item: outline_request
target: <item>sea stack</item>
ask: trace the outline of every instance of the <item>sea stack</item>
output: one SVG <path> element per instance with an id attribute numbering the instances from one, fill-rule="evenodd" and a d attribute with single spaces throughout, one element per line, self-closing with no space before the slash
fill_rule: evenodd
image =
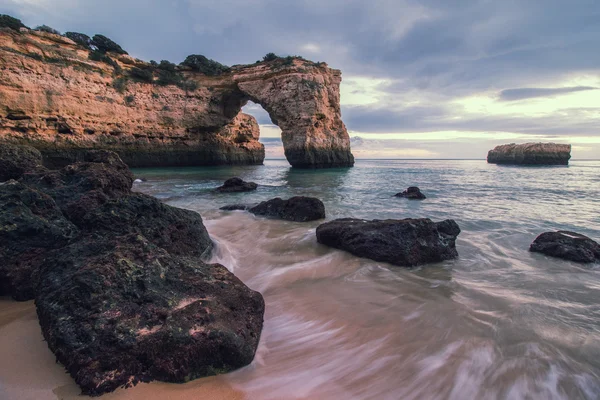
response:
<path id="1" fill-rule="evenodd" d="M 530 165 L 567 165 L 571 156 L 571 144 L 541 143 L 532 143 L 518 144 L 512 143 L 505 145 L 500 145 L 489 151 L 487 159 L 488 163 L 501 164 Z"/>

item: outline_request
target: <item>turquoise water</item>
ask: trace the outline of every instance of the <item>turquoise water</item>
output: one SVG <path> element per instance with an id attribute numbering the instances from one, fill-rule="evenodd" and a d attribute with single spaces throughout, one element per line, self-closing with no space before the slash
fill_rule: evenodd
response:
<path id="1" fill-rule="evenodd" d="M 228 375 L 226 380 L 253 399 L 409 399 L 438 398 L 543 399 L 600 398 L 600 265 L 585 266 L 528 252 L 528 246 L 538 234 L 550 230 L 572 230 L 600 240 L 600 161 L 573 161 L 569 167 L 523 167 L 490 165 L 480 160 L 359 160 L 354 168 L 310 171 L 291 169 L 285 160 L 267 160 L 264 166 L 134 170 L 135 175 L 149 181 L 135 184 L 133 189 L 156 196 L 171 205 L 200 212 L 217 247 L 212 259 L 228 267 L 250 287 L 263 293 L 267 305 L 264 329 L 256 359 L 251 366 Z M 459 259 L 411 270 L 363 259 L 317 244 L 314 231 L 320 222 L 303 224 L 259 218 L 244 212 L 222 212 L 217 209 L 225 204 L 246 203 L 297 195 L 316 196 L 324 202 L 329 220 L 342 217 L 381 218 L 427 217 L 436 220 L 453 218 L 463 230 L 457 242 Z M 256 193 L 218 194 L 212 190 L 234 175 L 260 184 Z M 419 202 L 392 197 L 409 186 L 419 186 L 429 199 Z"/>

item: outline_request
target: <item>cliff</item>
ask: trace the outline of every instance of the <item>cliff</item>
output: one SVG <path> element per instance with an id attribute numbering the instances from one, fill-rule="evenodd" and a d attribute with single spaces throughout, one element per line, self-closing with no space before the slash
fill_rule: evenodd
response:
<path id="1" fill-rule="evenodd" d="M 489 151 L 487 159 L 488 163 L 503 164 L 518 164 L 541 165 L 568 165 L 572 145 L 551 143 L 535 143 L 513 144 L 501 145 Z"/>
<path id="2" fill-rule="evenodd" d="M 116 151 L 128 165 L 134 167 L 233 164 L 261 164 L 264 158 L 264 147 L 258 142 L 259 129 L 255 118 L 240 112 L 249 99 L 261 105 L 281 128 L 286 157 L 294 167 L 353 166 L 349 137 L 341 118 L 339 95 L 340 71 L 299 58 L 276 59 L 271 61 L 233 67 L 218 76 L 210 76 L 188 67 L 147 63 L 124 54 L 107 53 L 100 56 L 63 36 L 37 31 L 0 29 L 0 141 L 34 146 L 41 151 L 47 164 L 59 166 L 79 160 L 84 151 L 90 149 L 104 149 Z"/>

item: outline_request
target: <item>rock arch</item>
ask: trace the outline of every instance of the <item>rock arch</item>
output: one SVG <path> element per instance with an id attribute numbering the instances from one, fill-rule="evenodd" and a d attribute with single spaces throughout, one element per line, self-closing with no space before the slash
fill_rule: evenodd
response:
<path id="1" fill-rule="evenodd" d="M 109 54 L 115 65 L 88 58 L 89 51 L 66 38 L 57 35 L 0 30 L 0 69 L 3 75 L 0 84 L 0 142 L 32 145 L 41 151 L 47 164 L 67 164 L 78 160 L 85 151 L 98 148 L 116 151 L 130 167 L 262 164 L 264 157 L 264 148 L 258 140 L 259 131 L 256 119 L 241 112 L 242 107 L 251 100 L 262 106 L 281 129 L 285 155 L 292 166 L 300 168 L 347 167 L 354 165 L 348 132 L 341 118 L 340 103 L 341 72 L 321 63 L 290 57 L 232 67 L 228 73 L 211 77 L 181 66 L 176 72 L 181 79 L 179 84 L 160 85 L 156 80 L 144 81 L 132 78 L 134 69 L 152 70 L 152 65 L 125 55 Z M 31 54 L 46 55 L 32 58 Z"/>
<path id="2" fill-rule="evenodd" d="M 290 68 L 274 72 L 268 64 L 241 68 L 235 71 L 233 77 L 241 94 L 247 98 L 241 102 L 245 105 L 248 99 L 260 105 L 267 111 L 273 122 L 281 128 L 285 155 L 292 166 L 300 168 L 348 167 L 354 165 L 354 158 L 350 149 L 350 138 L 341 117 L 339 87 L 341 80 L 341 71 L 328 68 L 325 64 L 317 64 L 303 60 L 296 59 Z"/>

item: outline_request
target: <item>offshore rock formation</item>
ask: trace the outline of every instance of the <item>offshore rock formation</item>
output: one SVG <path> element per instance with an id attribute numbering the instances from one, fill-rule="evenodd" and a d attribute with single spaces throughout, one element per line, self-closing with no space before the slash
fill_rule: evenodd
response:
<path id="1" fill-rule="evenodd" d="M 0 142 L 33 145 L 43 153 L 46 165 L 57 167 L 79 160 L 86 149 L 106 149 L 116 151 L 130 167 L 235 164 L 261 164 L 264 158 L 264 146 L 258 142 L 259 128 L 254 118 L 239 111 L 250 100 L 259 104 L 268 112 L 273 122 L 281 127 L 286 156 L 293 167 L 345 167 L 353 165 L 349 136 L 341 119 L 339 86 L 341 81 L 341 71 L 328 68 L 325 63 L 315 63 L 298 58 L 280 59 L 249 65 L 236 66 L 219 76 L 208 76 L 186 67 L 178 67 L 176 73 L 184 79 L 178 84 L 158 84 L 156 67 L 127 55 L 107 53 L 112 63 L 89 60 L 90 51 L 67 38 L 46 32 L 0 29 Z"/>
<path id="2" fill-rule="evenodd" d="M 503 164 L 518 164 L 541 165 L 567 165 L 571 156 L 571 145 L 550 143 L 535 143 L 500 145 L 489 151 L 487 159 L 488 163 Z"/>
<path id="3" fill-rule="evenodd" d="M 600 244 L 584 235 L 573 232 L 565 231 L 559 231 L 555 232 L 545 232 L 538 236 L 530 246 L 530 251 L 542 253 L 550 256 L 569 260 L 582 263 L 600 262 Z"/>
<path id="4" fill-rule="evenodd" d="M 460 232 L 460 228 L 454 220 L 446 220 L 435 223 L 426 218 L 397 220 L 368 220 L 345 218 L 327 222 L 319 226 L 316 231 L 317 241 L 322 244 L 349 252 L 357 256 L 367 258 L 400 266 L 410 267 L 457 258 L 458 255 L 455 244 L 456 239 Z"/>
<path id="5" fill-rule="evenodd" d="M 33 168 L 0 185 L 0 295 L 11 295 L 20 301 L 35 298 L 42 333 L 50 348 L 82 389 L 84 394 L 98 395 L 123 387 L 154 380 L 180 382 L 237 369 L 252 362 L 263 324 L 264 302 L 260 294 L 249 289 L 222 265 L 202 262 L 214 246 L 198 213 L 167 206 L 151 196 L 130 192 L 134 176 L 114 152 L 97 150 L 82 153 L 83 161 L 52 172 L 32 162 Z M 0 162 L 9 163 L 9 158 L 27 151 L 4 143 L 11 151 L 0 152 Z"/>
<path id="6" fill-rule="evenodd" d="M 395 197 L 399 197 L 406 198 L 412 200 L 421 200 L 426 199 L 426 196 L 422 193 L 418 187 L 408 187 L 405 191 L 395 194 Z"/>

